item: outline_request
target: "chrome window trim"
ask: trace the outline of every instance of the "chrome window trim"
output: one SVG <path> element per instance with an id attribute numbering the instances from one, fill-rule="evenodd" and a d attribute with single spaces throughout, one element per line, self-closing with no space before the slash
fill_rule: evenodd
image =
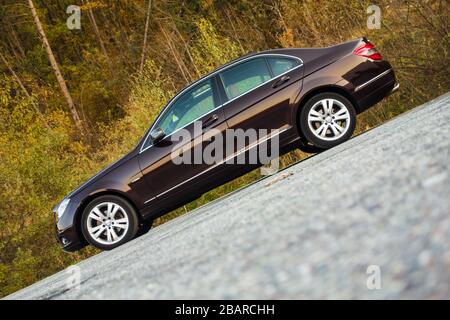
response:
<path id="1" fill-rule="evenodd" d="M 377 80 L 391 72 L 392 72 L 392 68 L 385 71 L 371 79 L 364 83 L 360 85 L 355 88 L 355 92 L 356 92 Z"/>
<path id="2" fill-rule="evenodd" d="M 221 68 L 204 77 L 199 79 L 178 93 L 164 108 L 160 113 L 153 123 L 144 140 L 140 148 L 139 154 L 145 151 L 154 145 L 152 144 L 144 148 L 145 145 L 150 135 L 150 133 L 158 122 L 161 117 L 180 96 L 188 90 L 201 82 L 209 79 L 213 77 L 217 74 L 235 66 L 239 64 L 249 60 L 254 59 L 261 57 L 274 57 L 278 56 L 281 57 L 285 57 L 297 60 L 301 63 L 299 65 L 281 74 L 274 77 L 252 89 L 246 92 L 241 95 L 234 98 L 223 103 L 214 109 L 189 123 L 173 132 L 169 135 L 167 137 L 171 136 L 176 132 L 184 128 L 203 117 L 216 110 L 224 106 L 238 98 L 251 92 L 255 90 L 261 86 L 266 84 L 269 82 L 274 80 L 283 75 L 299 68 L 304 64 L 302 59 L 298 57 L 285 54 L 273 53 L 264 53 L 262 54 L 256 54 L 251 56 L 235 62 L 231 64 Z M 223 87 L 223 83 L 221 77 L 219 77 L 222 85 Z"/>
<path id="3" fill-rule="evenodd" d="M 223 107 L 224 106 L 233 101 L 243 96 L 272 81 L 294 70 L 295 70 L 303 65 L 303 63 L 300 58 L 296 58 L 300 61 L 300 64 L 291 69 L 288 70 L 276 76 L 270 78 L 270 79 L 247 91 L 223 103 Z M 224 89 L 226 95 L 225 85 L 221 73 L 228 70 L 222 70 L 219 74 L 219 78 Z M 267 63 L 268 70 L 272 77 L 272 72 L 272 71 L 269 65 Z M 292 57 L 295 58 L 297 57 Z"/>
<path id="4" fill-rule="evenodd" d="M 279 135 L 287 130 L 291 128 L 292 127 L 288 127 L 281 130 L 280 130 L 274 134 L 267 135 L 262 139 L 254 142 L 250 145 L 245 148 L 244 148 L 235 154 L 231 155 L 212 166 L 192 177 L 170 188 L 151 198 L 145 201 L 144 204 L 146 204 L 151 201 L 159 197 L 192 180 L 206 173 L 220 165 L 227 162 L 227 161 L 240 155 L 243 153 L 248 151 L 252 149 L 262 143 L 274 137 Z"/>

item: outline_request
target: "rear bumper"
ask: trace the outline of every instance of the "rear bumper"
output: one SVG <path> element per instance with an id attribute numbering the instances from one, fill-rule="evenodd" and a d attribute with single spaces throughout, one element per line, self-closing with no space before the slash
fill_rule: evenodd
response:
<path id="1" fill-rule="evenodd" d="M 382 79 L 384 77 L 388 76 L 388 74 L 393 73 L 393 69 L 391 68 L 388 69 L 384 71 L 367 81 L 359 85 L 355 88 L 355 93 L 369 86 L 377 81 Z"/>
<path id="2" fill-rule="evenodd" d="M 394 70 L 389 62 L 385 60 L 376 61 L 355 55 L 350 53 L 337 64 L 337 71 L 342 73 L 341 79 L 334 84 L 341 87 L 352 97 L 355 107 L 357 113 L 360 113 L 374 105 L 397 90 L 398 86 Z"/>
<path id="3" fill-rule="evenodd" d="M 389 94 L 392 94 L 399 90 L 400 84 L 398 83 L 396 83 L 393 88 Z"/>
<path id="4" fill-rule="evenodd" d="M 380 101 L 384 98 L 395 92 L 399 89 L 399 85 L 396 80 L 395 73 L 391 66 L 388 63 L 388 68 L 384 70 L 380 70 L 379 73 L 373 76 L 369 79 L 355 86 L 354 93 L 358 106 L 358 113 L 362 112 L 374 105 Z"/>

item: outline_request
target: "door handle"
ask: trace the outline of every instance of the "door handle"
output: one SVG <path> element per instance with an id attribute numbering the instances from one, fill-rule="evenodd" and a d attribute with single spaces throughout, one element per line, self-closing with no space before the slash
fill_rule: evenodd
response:
<path id="1" fill-rule="evenodd" d="M 282 76 L 280 79 L 275 82 L 272 86 L 274 88 L 276 88 L 290 80 L 290 77 L 288 76 Z"/>
<path id="2" fill-rule="evenodd" d="M 202 123 L 202 128 L 208 127 L 209 126 L 215 122 L 219 119 L 219 116 L 216 114 L 214 114 L 211 116 Z"/>

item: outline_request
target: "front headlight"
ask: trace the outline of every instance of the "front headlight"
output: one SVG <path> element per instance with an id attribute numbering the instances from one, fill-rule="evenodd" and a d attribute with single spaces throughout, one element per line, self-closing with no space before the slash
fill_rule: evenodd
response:
<path id="1" fill-rule="evenodd" d="M 59 205 L 57 211 L 58 219 L 60 219 L 64 213 L 66 209 L 68 204 L 69 204 L 70 200 L 69 198 L 65 198 Z"/>

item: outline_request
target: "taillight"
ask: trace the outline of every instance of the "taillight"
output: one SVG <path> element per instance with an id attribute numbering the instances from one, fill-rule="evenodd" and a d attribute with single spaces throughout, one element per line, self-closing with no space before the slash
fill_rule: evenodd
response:
<path id="1" fill-rule="evenodd" d="M 369 58 L 373 60 L 382 60 L 382 55 L 380 54 L 372 43 L 366 43 L 361 46 L 357 48 L 353 51 L 353 54 Z"/>

